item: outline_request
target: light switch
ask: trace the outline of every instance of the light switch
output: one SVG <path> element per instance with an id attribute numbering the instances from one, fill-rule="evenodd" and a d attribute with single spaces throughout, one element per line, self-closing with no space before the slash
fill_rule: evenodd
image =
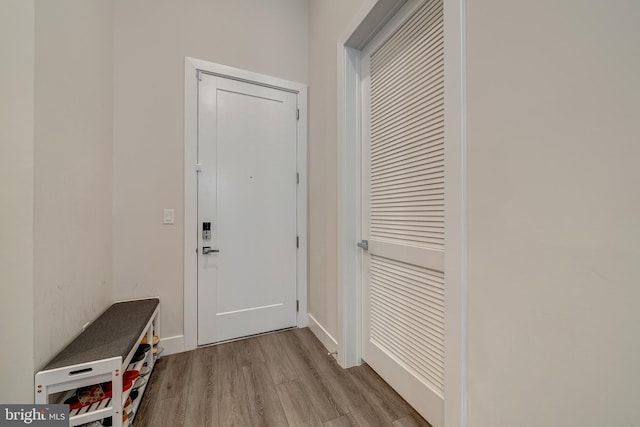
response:
<path id="1" fill-rule="evenodd" d="M 174 224 L 174 209 L 164 209 L 164 224 Z"/>

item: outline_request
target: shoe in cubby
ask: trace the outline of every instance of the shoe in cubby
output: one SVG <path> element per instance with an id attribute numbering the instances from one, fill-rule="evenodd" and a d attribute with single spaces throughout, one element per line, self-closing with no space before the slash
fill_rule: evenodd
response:
<path id="1" fill-rule="evenodd" d="M 153 344 L 154 346 L 158 344 L 159 342 L 160 341 L 158 336 L 156 335 L 154 335 L 153 338 Z M 141 344 L 146 344 L 148 343 L 148 339 L 146 334 L 142 339 Z"/>

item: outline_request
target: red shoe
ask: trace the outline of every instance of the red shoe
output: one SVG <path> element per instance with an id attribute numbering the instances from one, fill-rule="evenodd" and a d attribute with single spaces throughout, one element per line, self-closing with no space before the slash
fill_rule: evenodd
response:
<path id="1" fill-rule="evenodd" d="M 125 371 L 123 378 L 123 391 L 127 391 L 132 385 L 135 380 L 140 376 L 140 372 L 137 370 L 128 370 L 130 371 Z"/>

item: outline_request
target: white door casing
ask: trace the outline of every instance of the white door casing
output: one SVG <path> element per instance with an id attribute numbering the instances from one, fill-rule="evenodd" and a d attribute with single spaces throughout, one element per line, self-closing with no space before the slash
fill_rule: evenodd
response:
<path id="1" fill-rule="evenodd" d="M 198 224 L 198 344 L 203 345 L 279 329 L 296 326 L 296 267 L 297 247 L 296 240 L 297 134 L 297 94 L 290 92 L 208 74 L 200 73 L 198 96 Z M 203 226 L 206 222 L 211 235 L 205 240 Z"/>
<path id="2" fill-rule="evenodd" d="M 185 145 L 184 290 L 184 350 L 196 348 L 198 343 L 198 256 L 202 256 L 202 246 L 209 246 L 222 252 L 209 254 L 206 259 L 210 267 L 217 263 L 214 257 L 241 251 L 241 240 L 246 241 L 254 233 L 268 234 L 260 226 L 269 227 L 268 221 L 285 223 L 284 217 L 255 209 L 253 213 L 241 205 L 242 201 L 225 193 L 230 203 L 225 203 L 225 207 L 240 206 L 243 213 L 259 218 L 254 229 L 236 227 L 243 236 L 239 239 L 227 239 L 227 251 L 215 245 L 223 243 L 226 235 L 241 218 L 229 214 L 229 210 L 221 213 L 232 226 L 216 231 L 217 221 L 212 221 L 212 239 L 208 245 L 202 245 L 202 221 L 198 217 L 197 170 L 206 171 L 198 162 L 198 74 L 223 81 L 226 89 L 222 97 L 225 103 L 246 108 L 258 108 L 276 94 L 286 94 L 294 99 L 299 111 L 299 119 L 295 120 L 293 131 L 290 127 L 288 133 L 294 132 L 297 143 L 288 161 L 294 163 L 293 170 L 298 172 L 298 181 L 296 185 L 296 174 L 292 173 L 287 185 L 295 187 L 293 219 L 290 215 L 286 221 L 294 226 L 286 232 L 293 236 L 291 247 L 296 251 L 296 235 L 300 244 L 294 259 L 295 289 L 299 311 L 294 313 L 294 324 L 303 327 L 307 325 L 307 237 L 306 230 L 307 188 L 306 171 L 307 141 L 306 137 L 307 119 L 307 90 L 306 85 L 191 58 L 185 58 Z M 250 332 L 239 325 L 260 323 L 255 321 L 238 321 L 237 316 L 247 310 L 249 306 L 243 308 L 233 292 L 223 291 L 219 300 L 222 304 L 219 311 L 230 316 L 217 316 L 229 325 L 239 327 L 241 336 Z M 226 176 L 234 173 L 238 176 L 247 175 L 239 190 L 255 194 L 257 177 L 253 177 L 245 163 L 245 169 L 233 168 L 224 172 Z M 221 279 L 239 280 L 246 283 L 248 275 L 257 269 L 246 268 L 241 271 L 224 268 L 220 270 L 214 269 Z M 253 300 L 254 306 L 279 306 L 281 302 L 268 301 L 273 296 L 259 291 L 250 293 L 248 300 Z M 247 150 L 233 144 L 222 144 L 220 153 L 237 162 Z M 227 116 L 222 131 L 246 132 L 248 127 L 232 122 Z M 231 261 L 230 265 L 247 265 L 250 261 L 248 255 L 252 250 L 245 247 L 247 253 Z M 254 163 L 253 168 L 258 174 L 266 172 L 260 167 L 268 164 L 268 154 L 260 156 L 264 162 Z M 264 251 L 268 244 L 263 242 L 253 246 L 253 253 Z M 238 95 L 248 88 L 255 92 L 254 96 Z M 248 288 L 243 288 L 238 294 L 248 294 Z M 291 260 L 291 252 L 280 259 Z M 287 305 L 296 304 L 295 299 L 289 299 Z M 262 119 L 262 124 L 268 128 L 269 124 Z M 201 343 L 210 341 L 203 336 Z M 213 340 L 227 339 L 219 336 Z M 246 102 L 250 100 L 262 102 Z"/>

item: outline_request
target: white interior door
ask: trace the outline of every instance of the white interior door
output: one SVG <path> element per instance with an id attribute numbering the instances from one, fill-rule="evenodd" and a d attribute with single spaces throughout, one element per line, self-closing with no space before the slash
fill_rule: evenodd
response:
<path id="1" fill-rule="evenodd" d="M 408 401 L 435 427 L 444 426 L 444 86 L 443 9 L 442 0 L 410 1 L 362 52 L 363 120 L 362 175 L 363 239 L 368 240 L 368 251 L 363 251 L 363 320 L 362 349 L 363 359 Z"/>
<path id="2" fill-rule="evenodd" d="M 286 91 L 202 73 L 198 88 L 198 161 L 200 168 L 198 179 L 198 344 L 203 345 L 296 325 L 296 204 L 297 94 Z M 210 228 L 210 236 L 205 235 L 206 228 Z"/>

